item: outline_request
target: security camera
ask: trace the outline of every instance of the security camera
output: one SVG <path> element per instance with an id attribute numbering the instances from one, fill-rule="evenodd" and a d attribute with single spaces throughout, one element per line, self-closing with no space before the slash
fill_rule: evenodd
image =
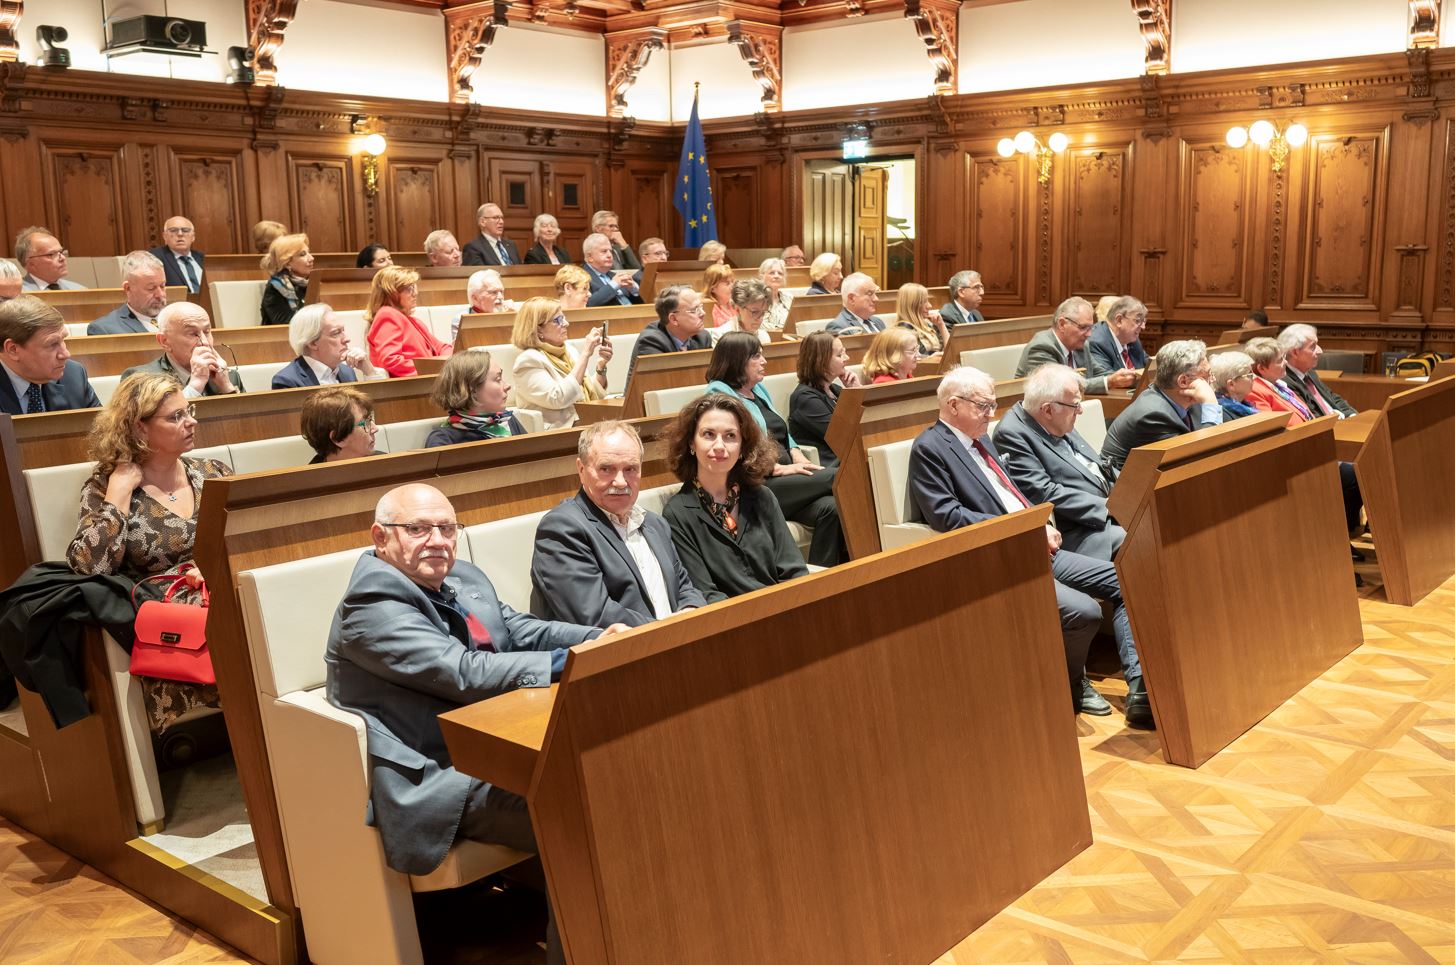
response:
<path id="1" fill-rule="evenodd" d="M 41 51 L 39 62 L 42 67 L 68 68 L 71 64 L 71 56 L 68 50 L 57 45 L 67 41 L 68 33 L 64 27 L 56 25 L 39 25 L 36 29 L 36 39 Z"/>
<path id="2" fill-rule="evenodd" d="M 236 46 L 229 46 L 227 54 L 230 71 L 225 81 L 231 84 L 250 85 L 255 82 L 256 76 L 252 65 L 255 55 L 255 51 L 252 47 Z"/>

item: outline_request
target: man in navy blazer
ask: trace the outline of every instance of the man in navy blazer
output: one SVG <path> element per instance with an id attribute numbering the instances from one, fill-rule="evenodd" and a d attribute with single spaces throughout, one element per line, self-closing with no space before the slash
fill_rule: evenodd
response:
<path id="1" fill-rule="evenodd" d="M 150 253 L 159 259 L 164 269 L 166 284 L 170 286 L 186 286 L 190 293 L 196 294 L 201 288 L 205 254 L 194 249 L 196 235 L 194 225 L 186 217 L 176 216 L 165 222 L 163 233 L 163 245 L 150 249 Z"/>
<path id="2" fill-rule="evenodd" d="M 645 327 L 635 341 L 628 371 L 628 384 L 634 371 L 636 362 L 643 355 L 664 354 L 676 351 L 692 351 L 712 348 L 710 335 L 704 328 L 705 313 L 700 294 L 688 286 L 667 286 L 658 291 L 654 304 L 658 319 Z"/>
<path id="3" fill-rule="evenodd" d="M 359 559 L 333 621 L 325 653 L 327 698 L 333 705 L 364 718 L 371 773 L 369 806 L 361 817 L 379 831 L 387 864 L 401 873 L 423 875 L 438 868 L 457 837 L 502 844 L 528 853 L 536 849 L 524 799 L 455 770 L 437 720 L 440 713 L 522 687 L 546 687 L 563 671 L 569 646 L 625 629 L 621 624 L 605 629 L 545 621 L 501 604 L 488 577 L 474 565 L 456 559 L 457 519 L 450 501 L 431 485 L 413 484 L 391 490 L 379 501 L 371 534 L 374 548 Z M 552 923 L 548 933 L 549 961 L 564 961 Z"/>
<path id="4" fill-rule="evenodd" d="M 375 367 L 364 350 L 351 346 L 346 327 L 327 304 L 315 303 L 300 309 L 289 321 L 289 342 L 298 356 L 273 376 L 271 389 L 295 388 L 353 382 L 386 378 L 388 373 Z"/>
<path id="5" fill-rule="evenodd" d="M 614 249 L 609 238 L 605 234 L 593 233 L 582 241 L 583 265 L 589 277 L 590 286 L 589 307 L 596 307 L 620 304 L 641 304 L 642 300 L 632 270 L 613 268 Z"/>
<path id="6" fill-rule="evenodd" d="M 122 288 L 125 300 L 122 305 L 89 323 L 86 330 L 86 335 L 139 334 L 155 334 L 158 330 L 156 319 L 167 303 L 166 281 L 162 262 L 152 253 L 145 251 L 132 251 L 125 257 L 122 268 L 123 272 Z"/>
<path id="7" fill-rule="evenodd" d="M 1146 368 L 1148 357 L 1140 342 L 1140 335 L 1146 323 L 1146 307 L 1141 301 L 1131 296 L 1124 296 L 1112 304 L 1107 313 L 1107 322 L 1095 324 L 1087 343 L 1087 376 L 1105 376 L 1122 370 Z"/>
<path id="8" fill-rule="evenodd" d="M 515 242 L 503 237 L 505 220 L 502 209 L 494 203 L 484 203 L 477 210 L 477 222 L 481 233 L 463 247 L 461 265 L 505 266 L 522 264 L 521 257 Z"/>
<path id="9" fill-rule="evenodd" d="M 939 419 L 913 442 L 909 464 L 909 490 L 922 517 L 936 532 L 945 532 L 1033 506 L 1010 479 L 985 431 L 997 407 L 994 380 L 986 373 L 963 365 L 944 375 L 938 390 Z M 1069 684 L 1075 709 L 1099 715 L 1110 713 L 1110 707 L 1084 677 L 1085 654 L 1101 622 L 1100 600 L 1107 600 L 1115 609 L 1122 609 L 1121 593 L 1114 565 L 1061 548 L 1061 533 L 1048 522 L 1046 529 L 1057 603 L 1062 627 Z M 1152 727 L 1150 708 L 1139 676 L 1128 682 L 1127 723 L 1139 727 Z M 1125 626 L 1130 643 L 1130 623 Z"/>
<path id="10" fill-rule="evenodd" d="M 1110 426 L 1102 447 L 1102 457 L 1119 473 L 1132 449 L 1171 437 L 1220 424 L 1224 417 L 1210 383 L 1210 367 L 1204 343 L 1193 340 L 1167 342 L 1157 352 L 1154 384 L 1140 393 Z"/>
<path id="11" fill-rule="evenodd" d="M 15 415 L 98 407 L 102 404 L 90 384 L 84 367 L 72 360 L 65 344 L 67 332 L 63 318 L 55 308 L 32 295 L 21 295 L 0 304 L 0 411 Z"/>
<path id="12" fill-rule="evenodd" d="M 638 626 L 705 604 L 705 598 L 692 582 L 675 549 L 669 524 L 660 516 L 638 507 L 643 450 L 638 432 L 631 423 L 611 420 L 587 426 L 580 434 L 577 465 L 582 489 L 546 514 L 537 528 L 531 571 L 534 611 L 577 624 L 604 626 L 616 623 Z"/>
<path id="13" fill-rule="evenodd" d="M 879 289 L 874 280 L 866 274 L 855 272 L 842 279 L 840 290 L 843 306 L 840 313 L 827 325 L 827 331 L 835 334 L 856 330 L 868 333 L 876 333 L 884 330 L 887 326 L 874 312 Z"/>
<path id="14" fill-rule="evenodd" d="M 986 290 L 978 272 L 967 270 L 956 272 L 949 280 L 948 284 L 951 300 L 940 308 L 941 318 L 949 325 L 963 324 L 984 321 L 984 315 L 978 310 Z"/>

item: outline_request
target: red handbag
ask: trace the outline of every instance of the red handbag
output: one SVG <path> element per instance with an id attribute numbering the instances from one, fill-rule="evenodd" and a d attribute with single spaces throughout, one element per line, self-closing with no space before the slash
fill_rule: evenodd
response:
<path id="1" fill-rule="evenodd" d="M 129 668 L 132 675 L 200 684 L 215 684 L 216 678 L 207 644 L 205 628 L 209 595 L 204 582 L 201 587 L 203 601 L 201 605 L 174 603 L 172 598 L 178 588 L 186 583 L 185 576 L 190 564 L 173 577 L 162 575 L 147 577 L 136 585 L 155 579 L 172 579 L 161 600 L 147 600 L 138 607 L 134 627 L 135 635 Z"/>

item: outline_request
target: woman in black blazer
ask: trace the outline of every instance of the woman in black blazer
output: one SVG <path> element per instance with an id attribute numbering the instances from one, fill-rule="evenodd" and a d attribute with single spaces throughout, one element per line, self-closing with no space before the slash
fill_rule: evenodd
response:
<path id="1" fill-rule="evenodd" d="M 562 265 L 570 263 L 569 253 L 554 243 L 560 237 L 561 230 L 555 216 L 543 213 L 536 217 L 533 227 L 535 242 L 524 257 L 523 262 L 527 264 L 555 264 Z"/>
<path id="2" fill-rule="evenodd" d="M 805 575 L 808 571 L 772 492 L 762 484 L 776 463 L 775 446 L 737 398 L 714 391 L 683 407 L 667 434 L 667 463 L 684 485 L 667 503 L 662 514 L 671 527 L 674 544 L 690 578 L 710 603 Z"/>
<path id="3" fill-rule="evenodd" d="M 819 464 L 827 468 L 837 466 L 839 459 L 826 442 L 827 430 L 842 388 L 860 385 L 857 375 L 847 369 L 849 357 L 840 338 L 823 329 L 812 333 L 803 340 L 798 356 L 797 371 L 799 383 L 791 395 L 789 403 L 789 431 L 796 442 L 815 447 L 819 455 Z"/>
<path id="4" fill-rule="evenodd" d="M 470 351 L 451 355 L 443 367 L 430 397 L 431 402 L 447 413 L 447 419 L 432 430 L 426 440 L 425 448 L 520 435 L 526 431 L 514 414 L 506 410 L 505 400 L 511 386 L 504 380 L 502 367 L 485 351 Z"/>

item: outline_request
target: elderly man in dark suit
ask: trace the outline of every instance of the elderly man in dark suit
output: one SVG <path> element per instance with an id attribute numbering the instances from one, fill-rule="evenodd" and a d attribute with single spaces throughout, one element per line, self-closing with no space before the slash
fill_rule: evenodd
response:
<path id="1" fill-rule="evenodd" d="M 938 390 L 939 419 L 913 442 L 909 464 L 909 491 L 924 520 L 939 533 L 991 519 L 1033 505 L 1010 479 L 985 431 L 996 408 L 994 381 L 987 373 L 961 366 L 944 375 Z M 1084 677 L 1085 656 L 1101 621 L 1100 599 L 1120 608 L 1123 603 L 1114 565 L 1062 548 L 1061 533 L 1049 522 L 1045 528 L 1063 634 L 1070 690 L 1076 710 L 1103 715 L 1111 709 Z M 1127 723 L 1139 727 L 1152 727 L 1151 709 L 1139 674 L 1128 682 Z"/>
<path id="2" fill-rule="evenodd" d="M 642 302 L 633 270 L 613 268 L 614 249 L 609 238 L 605 234 L 595 233 L 586 237 L 582 242 L 583 264 L 589 278 L 590 288 L 588 307 L 637 304 Z"/>
<path id="3" fill-rule="evenodd" d="M 1311 325 L 1299 323 L 1285 327 L 1279 334 L 1278 342 L 1285 354 L 1284 382 L 1305 404 L 1314 416 L 1333 415 L 1340 419 L 1356 416 L 1357 410 L 1321 380 L 1315 371 L 1323 351 L 1319 344 L 1317 330 Z"/>
<path id="4" fill-rule="evenodd" d="M 48 229 L 40 226 L 31 226 L 23 229 L 17 235 L 15 250 L 15 260 L 25 273 L 22 283 L 22 290 L 27 292 L 45 290 L 83 290 L 87 287 L 67 278 L 69 252 Z"/>
<path id="5" fill-rule="evenodd" d="M 1111 304 L 1107 312 L 1107 322 L 1095 324 L 1087 344 L 1088 366 L 1087 371 L 1089 376 L 1109 375 L 1126 370 L 1145 368 L 1148 357 L 1140 342 L 1140 335 L 1145 325 L 1147 316 L 1145 305 L 1133 296 L 1123 296 Z"/>
<path id="6" fill-rule="evenodd" d="M 474 565 L 456 559 L 457 519 L 450 501 L 431 485 L 413 484 L 391 490 L 378 502 L 371 533 L 373 548 L 359 559 L 333 621 L 325 654 L 327 698 L 333 705 L 364 718 L 371 771 L 369 807 L 365 819 L 379 830 L 385 858 L 391 869 L 420 876 L 438 868 L 457 837 L 501 844 L 524 852 L 536 850 L 525 800 L 455 770 L 437 721 L 440 713 L 522 687 L 546 687 L 563 671 L 569 646 L 626 628 L 618 624 L 606 629 L 544 621 L 501 604 L 488 577 Z M 564 961 L 552 922 L 548 935 L 550 961 Z"/>
<path id="7" fill-rule="evenodd" d="M 298 356 L 273 376 L 271 389 L 317 386 L 388 378 L 387 372 L 374 366 L 364 348 L 351 346 L 345 325 L 325 302 L 303 306 L 289 321 L 289 343 Z"/>
<path id="8" fill-rule="evenodd" d="M 879 289 L 874 280 L 867 274 L 856 272 L 844 278 L 840 288 L 843 305 L 841 312 L 828 324 L 827 331 L 837 334 L 858 331 L 876 333 L 885 330 L 886 324 L 874 314 Z"/>
<path id="9" fill-rule="evenodd" d="M 711 337 L 704 328 L 705 313 L 700 294 L 686 286 L 667 286 L 656 293 L 655 306 L 658 319 L 645 327 L 636 340 L 628 372 L 628 381 L 634 371 L 639 356 L 680 351 L 689 351 L 712 348 Z"/>
<path id="10" fill-rule="evenodd" d="M 941 317 L 948 325 L 963 324 L 984 321 L 984 317 L 979 308 L 985 292 L 985 287 L 979 273 L 971 270 L 965 270 L 956 273 L 949 279 L 948 284 L 951 300 L 939 309 Z"/>
<path id="11" fill-rule="evenodd" d="M 210 319 L 204 309 L 190 302 L 175 302 L 165 307 L 158 317 L 158 339 L 164 350 L 162 355 L 152 362 L 132 367 L 123 372 L 122 378 L 137 372 L 158 372 L 170 375 L 180 383 L 186 399 L 245 391 L 237 370 L 229 368 L 214 346 Z"/>
<path id="12" fill-rule="evenodd" d="M 462 252 L 462 265 L 508 266 L 522 264 L 521 257 L 514 241 L 504 238 L 505 220 L 502 210 L 496 203 L 484 203 L 477 210 L 477 222 L 481 233 L 465 245 Z"/>
<path id="13" fill-rule="evenodd" d="M 159 259 L 165 271 L 166 284 L 170 286 L 186 286 L 189 292 L 194 294 L 200 291 L 205 259 L 204 253 L 195 249 L 196 232 L 193 223 L 185 217 L 176 216 L 167 220 L 163 229 L 163 245 L 150 249 L 150 253 Z"/>
<path id="14" fill-rule="evenodd" d="M 71 359 L 65 344 L 67 332 L 63 318 L 55 308 L 32 295 L 21 295 L 0 304 L 0 383 L 0 411 L 15 415 L 98 407 L 101 403 L 89 382 L 85 368 Z"/>
<path id="15" fill-rule="evenodd" d="M 1102 456 L 1107 463 L 1119 472 L 1133 448 L 1219 424 L 1223 421 L 1223 413 L 1210 382 L 1210 367 L 1205 345 L 1200 340 L 1170 341 L 1157 352 L 1154 384 L 1139 394 L 1111 425 L 1102 447 Z"/>
<path id="16" fill-rule="evenodd" d="M 1051 363 L 1086 369 L 1090 367 L 1085 347 L 1095 325 L 1094 307 L 1082 297 L 1072 296 L 1061 303 L 1056 309 L 1052 328 L 1035 335 L 1023 351 L 1015 372 L 1015 378 L 1024 378 L 1042 365 Z M 1108 374 L 1088 377 L 1086 388 L 1088 394 L 1105 395 L 1110 389 L 1129 388 L 1136 382 L 1136 373 L 1130 369 L 1121 369 Z"/>
<path id="17" fill-rule="evenodd" d="M 86 335 L 137 334 L 156 333 L 158 329 L 156 319 L 167 302 L 167 284 L 163 264 L 155 255 L 146 251 L 132 251 L 124 258 L 122 289 L 126 298 L 122 305 L 89 323 L 86 330 Z"/>
<path id="18" fill-rule="evenodd" d="M 605 626 L 618 622 L 636 627 L 706 603 L 704 597 L 692 582 L 675 549 L 670 528 L 663 518 L 638 506 L 643 449 L 637 430 L 628 422 L 606 421 L 587 426 L 579 435 L 577 464 L 582 489 L 547 514 L 538 526 L 531 569 L 534 592 L 532 609 L 553 618 L 586 625 Z"/>

